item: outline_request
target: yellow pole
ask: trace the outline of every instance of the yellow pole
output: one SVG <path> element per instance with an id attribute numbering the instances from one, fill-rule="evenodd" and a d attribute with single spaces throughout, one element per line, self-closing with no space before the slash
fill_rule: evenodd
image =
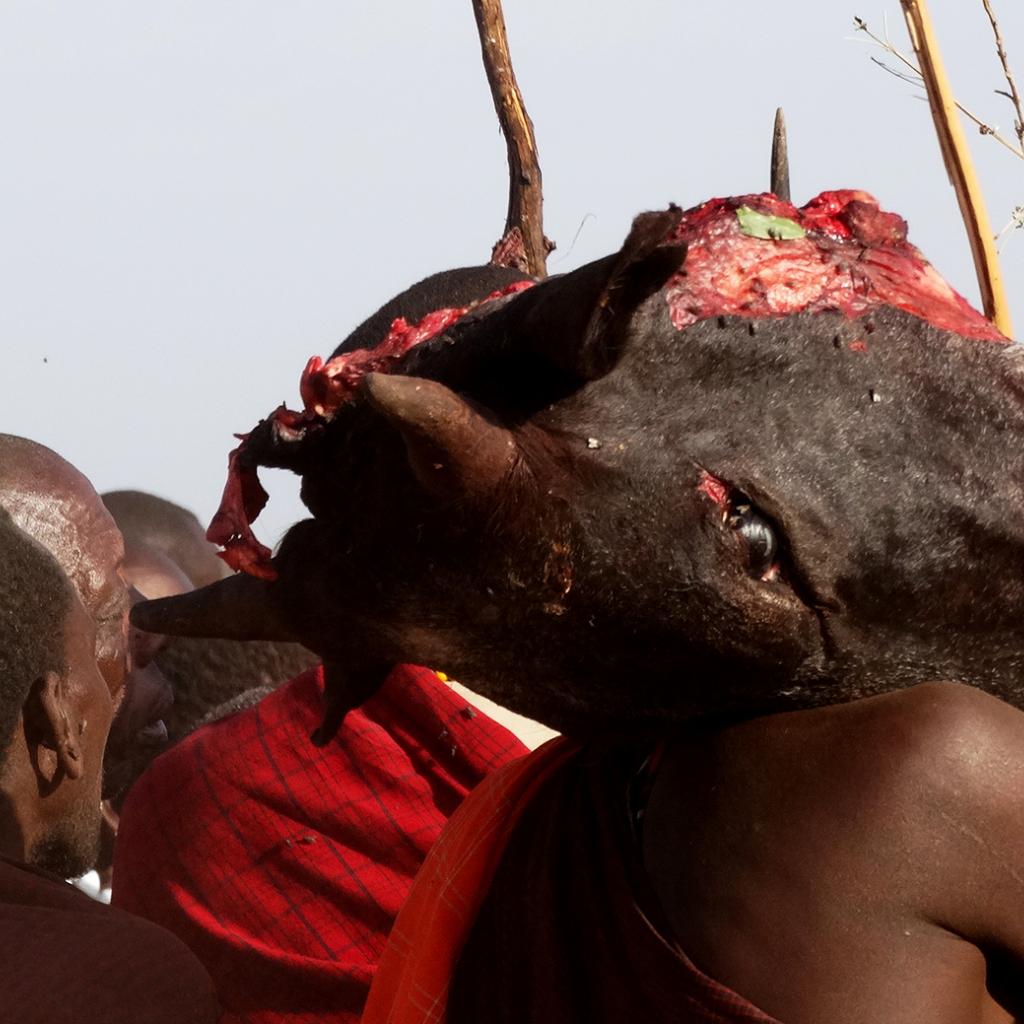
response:
<path id="1" fill-rule="evenodd" d="M 1012 325 L 993 235 L 982 192 L 956 108 L 954 96 L 944 69 L 939 48 L 925 0 L 901 0 L 911 40 L 919 62 L 947 171 L 956 193 L 970 243 L 985 313 L 1005 336 L 1012 337 Z"/>

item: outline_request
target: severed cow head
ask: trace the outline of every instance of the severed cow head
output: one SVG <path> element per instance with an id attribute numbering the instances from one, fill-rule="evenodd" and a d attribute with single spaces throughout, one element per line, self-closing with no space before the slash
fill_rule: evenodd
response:
<path id="1" fill-rule="evenodd" d="M 348 398 L 329 411 L 270 416 L 241 447 L 240 466 L 283 465 L 302 473 L 302 495 L 313 517 L 290 530 L 261 580 L 241 575 L 193 595 L 140 607 L 135 613 L 145 629 L 301 640 L 326 658 L 336 721 L 368 695 L 396 660 L 430 664 L 513 709 L 570 732 L 653 731 L 690 718 L 842 701 L 934 679 L 957 679 L 1024 704 L 1024 377 L 1018 350 L 955 294 L 905 239 L 905 225 L 860 192 L 828 193 L 799 210 L 769 195 L 712 201 L 694 210 L 641 215 L 619 253 L 477 308 L 386 364 L 367 363 Z"/>

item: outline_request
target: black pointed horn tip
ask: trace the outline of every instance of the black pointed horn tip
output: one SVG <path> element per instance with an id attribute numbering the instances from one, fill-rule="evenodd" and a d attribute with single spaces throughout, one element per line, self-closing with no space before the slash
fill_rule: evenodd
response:
<path id="1" fill-rule="evenodd" d="M 790 177 L 787 132 L 783 108 L 779 107 L 776 111 L 774 124 L 771 161 L 771 174 L 770 191 L 779 198 L 787 202 L 791 202 Z"/>
<path id="2" fill-rule="evenodd" d="M 130 618 L 135 627 L 147 632 L 172 636 L 250 640 L 295 641 L 295 635 L 281 619 L 272 600 L 270 583 L 239 574 L 182 595 L 141 602 L 131 609 Z"/>
<path id="3" fill-rule="evenodd" d="M 322 748 L 328 745 L 335 737 L 339 731 L 349 711 L 354 709 L 346 707 L 338 701 L 327 705 L 322 722 L 310 735 L 310 740 L 315 747 Z"/>
<path id="4" fill-rule="evenodd" d="M 197 616 L 193 613 L 196 605 L 189 594 L 143 601 L 130 608 L 130 623 L 138 629 L 153 634 L 193 636 L 201 628 Z M 183 595 L 187 600 L 180 600 Z"/>

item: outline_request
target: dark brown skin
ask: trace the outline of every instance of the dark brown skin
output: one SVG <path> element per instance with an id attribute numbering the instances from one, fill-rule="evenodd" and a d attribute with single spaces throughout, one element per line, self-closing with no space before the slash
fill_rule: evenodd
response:
<path id="1" fill-rule="evenodd" d="M 100 826 L 100 796 L 104 750 L 114 711 L 114 698 L 99 671 L 95 657 L 96 627 L 77 597 L 73 597 L 65 626 L 66 674 L 50 672 L 31 691 L 0 772 L 0 855 L 14 861 L 40 867 L 70 878 L 91 868 L 98 853 Z"/>
<path id="2" fill-rule="evenodd" d="M 52 554 L 66 574 L 97 627 L 96 660 L 112 694 L 120 693 L 127 664 L 128 619 L 128 591 L 120 572 L 125 550 L 120 532 L 86 477 L 50 449 L 22 438 L 0 434 L 0 501 L 18 526 L 44 546 Z"/>
<path id="3" fill-rule="evenodd" d="M 46 447 L 23 438 L 0 434 L 0 502 L 20 528 L 44 546 L 66 573 L 81 602 L 96 626 L 95 659 L 121 722 L 132 723 L 131 737 L 119 726 L 122 738 L 108 754 L 107 770 L 111 778 L 117 777 L 121 760 L 132 758 L 137 733 L 145 746 L 150 729 L 158 719 L 162 704 L 144 687 L 125 689 L 126 673 L 129 667 L 129 591 L 124 574 L 125 547 L 120 531 L 87 478 L 65 460 Z M 142 669 L 151 655 L 148 641 L 133 652 L 136 665 Z M 144 698 L 144 707 L 136 706 L 136 698 Z"/>
<path id="4" fill-rule="evenodd" d="M 59 880 L 84 874 L 96 861 L 100 849 L 101 797 L 105 748 L 123 675 L 124 643 L 120 647 L 122 669 L 113 687 L 101 673 L 96 652 L 116 654 L 116 646 L 107 646 L 114 628 L 104 637 L 68 581 L 65 620 L 57 625 L 64 643 L 59 667 L 34 680 L 0 766 L 0 856 L 2 860 L 4 912 L 0 935 L 4 948 L 5 979 L 4 1018 L 22 1021 L 70 1020 L 212 1022 L 219 1015 L 210 980 L 194 957 L 169 934 L 111 908 L 99 906 Z M 91 578 L 96 594 L 105 592 L 100 574 Z M 70 493 L 65 504 L 55 503 L 55 513 L 72 505 Z M 119 534 L 116 543 L 100 549 L 110 555 L 119 545 Z M 55 535 L 63 523 L 54 517 Z"/>
<path id="5" fill-rule="evenodd" d="M 698 731 L 671 745 L 654 784 L 643 829 L 647 868 L 682 947 L 701 969 L 786 1024 L 897 1022 L 901 1024 L 990 1024 L 1024 1012 L 1024 713 L 975 689 L 951 684 L 930 684 L 849 704 L 764 717 L 719 730 Z"/>
<path id="6" fill-rule="evenodd" d="M 129 789 L 150 764 L 168 745 L 167 720 L 174 702 L 173 688 L 154 660 L 165 644 L 166 638 L 131 627 L 129 635 L 130 667 L 126 674 L 122 700 L 108 739 L 103 792 L 101 849 L 95 867 L 100 876 L 102 888 L 110 890 L 112 882 L 113 851 L 119 824 L 119 812 Z M 130 603 L 183 593 L 193 588 L 190 578 L 162 553 L 142 543 L 126 541 L 120 574 L 128 586 Z"/>
<path id="7" fill-rule="evenodd" d="M 118 807 L 133 781 L 167 745 L 168 735 L 166 721 L 174 702 L 173 688 L 154 660 L 166 644 L 166 638 L 134 628 L 130 632 L 131 663 L 125 681 L 123 701 L 110 734 L 104 792 L 109 800 Z M 159 552 L 137 543 L 126 544 L 126 556 L 120 573 L 131 588 L 130 597 L 132 605 L 143 600 L 183 593 L 192 589 L 191 580 L 172 562 Z M 107 806 L 107 822 L 116 825 L 117 816 L 114 806 Z"/>
<path id="8" fill-rule="evenodd" d="M 113 517 L 124 538 L 130 557 L 132 548 L 144 548 L 162 555 L 189 579 L 191 586 L 202 586 L 223 578 L 229 574 L 228 567 L 216 556 L 216 547 L 205 539 L 205 531 L 192 512 L 167 500 L 145 492 L 128 490 L 108 492 L 101 496 L 104 504 Z"/>

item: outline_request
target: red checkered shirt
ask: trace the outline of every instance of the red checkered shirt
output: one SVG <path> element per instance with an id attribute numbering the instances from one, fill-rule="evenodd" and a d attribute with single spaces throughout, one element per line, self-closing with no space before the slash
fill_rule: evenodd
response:
<path id="1" fill-rule="evenodd" d="M 430 670 L 400 665 L 375 697 L 347 716 L 338 736 L 326 748 L 316 749 L 308 738 L 322 718 L 323 671 L 313 670 L 288 683 L 254 707 L 202 729 L 159 758 L 133 788 L 125 806 L 116 848 L 113 903 L 171 929 L 191 947 L 213 977 L 228 1022 L 254 1024 L 356 1024 L 394 919 L 427 852 L 462 799 L 486 774 L 526 753 L 519 741 L 444 685 Z"/>

